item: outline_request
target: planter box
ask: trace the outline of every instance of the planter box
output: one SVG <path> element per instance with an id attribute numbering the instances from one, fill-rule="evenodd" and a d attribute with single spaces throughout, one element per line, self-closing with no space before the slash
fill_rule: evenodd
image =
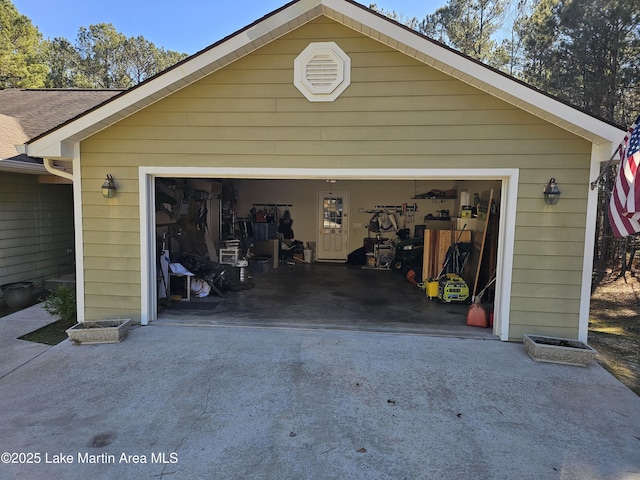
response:
<path id="1" fill-rule="evenodd" d="M 131 323 L 131 319 L 123 319 L 119 320 L 88 321 L 83 323 L 79 323 L 66 330 L 66 332 L 71 340 L 79 344 L 89 344 L 116 343 L 125 338 L 129 331 Z"/>
<path id="2" fill-rule="evenodd" d="M 545 362 L 581 366 L 585 367 L 595 358 L 597 351 L 580 341 L 562 338 L 554 337 L 532 335 L 524 334 L 524 343 L 525 349 L 531 358 L 539 362 Z"/>

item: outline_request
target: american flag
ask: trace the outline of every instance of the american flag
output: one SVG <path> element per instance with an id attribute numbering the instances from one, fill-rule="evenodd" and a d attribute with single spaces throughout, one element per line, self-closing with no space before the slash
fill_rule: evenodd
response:
<path id="1" fill-rule="evenodd" d="M 621 159 L 609 206 L 609 221 L 615 236 L 619 238 L 640 232 L 640 180 L 637 176 L 640 163 L 640 116 L 630 128 L 629 131 L 620 147 Z"/>

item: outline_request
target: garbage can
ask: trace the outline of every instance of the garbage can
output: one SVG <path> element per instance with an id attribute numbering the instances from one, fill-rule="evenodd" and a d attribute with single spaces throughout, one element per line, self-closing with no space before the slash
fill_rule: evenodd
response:
<path id="1" fill-rule="evenodd" d="M 10 308 L 24 308 L 34 303 L 35 299 L 34 290 L 35 286 L 33 282 L 15 282 L 0 286 L 0 290 L 2 291 L 4 303 Z"/>

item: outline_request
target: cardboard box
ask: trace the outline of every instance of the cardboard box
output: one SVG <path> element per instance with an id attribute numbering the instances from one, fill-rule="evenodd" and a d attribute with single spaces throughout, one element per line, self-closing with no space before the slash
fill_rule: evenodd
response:
<path id="1" fill-rule="evenodd" d="M 457 218 L 457 229 L 462 230 L 466 224 L 466 226 L 465 230 L 473 231 L 477 231 L 478 219 L 476 218 Z"/>

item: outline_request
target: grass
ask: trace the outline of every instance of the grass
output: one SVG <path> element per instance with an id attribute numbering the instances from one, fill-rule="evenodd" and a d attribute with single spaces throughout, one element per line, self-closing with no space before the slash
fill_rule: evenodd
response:
<path id="1" fill-rule="evenodd" d="M 640 281 L 631 274 L 621 277 L 611 274 L 602 280 L 593 293 L 591 303 L 591 312 L 589 324 L 589 344 L 598 351 L 596 360 L 608 371 L 637 394 L 640 395 Z"/>
<path id="2" fill-rule="evenodd" d="M 66 330 L 76 324 L 76 320 L 58 320 L 56 321 L 20 337 L 18 337 L 19 339 L 48 345 L 56 345 L 64 340 L 68 338 Z"/>

